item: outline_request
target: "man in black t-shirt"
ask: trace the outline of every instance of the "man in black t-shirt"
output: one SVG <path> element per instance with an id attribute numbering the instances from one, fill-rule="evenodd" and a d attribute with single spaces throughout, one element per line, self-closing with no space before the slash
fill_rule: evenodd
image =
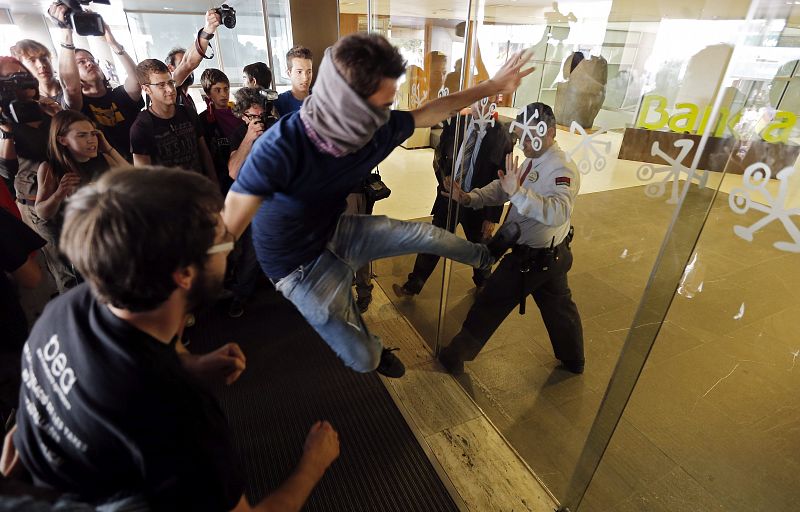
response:
<path id="1" fill-rule="evenodd" d="M 143 91 L 147 93 L 151 101 L 150 107 L 139 114 L 131 129 L 130 137 L 134 166 L 157 165 L 172 167 L 178 167 L 199 172 L 206 175 L 213 183 L 218 183 L 213 163 L 201 131 L 198 120 L 191 117 L 184 106 L 176 104 L 176 81 L 172 79 L 167 67 L 164 63 L 155 59 L 146 59 L 137 65 L 136 72 Z"/>
<path id="2" fill-rule="evenodd" d="M 135 71 L 136 65 L 122 45 L 118 43 L 106 24 L 103 38 L 122 63 L 127 76 L 124 84 L 113 89 L 100 69 L 98 60 L 88 51 L 76 48 L 73 43 L 73 31 L 71 25 L 63 22 L 70 9 L 61 2 L 55 2 L 47 12 L 60 24 L 63 38 L 59 63 L 59 77 L 62 83 L 66 106 L 71 109 L 80 110 L 88 116 L 105 135 L 110 144 L 127 160 L 131 162 L 130 131 L 138 112 L 143 108 L 142 93 Z M 211 10 L 206 13 L 206 24 L 198 35 L 193 34 L 193 43 L 171 78 L 181 85 L 203 59 L 201 52 L 206 52 L 208 44 L 220 22 L 220 15 Z"/>
<path id="3" fill-rule="evenodd" d="M 199 380 L 234 383 L 245 368 L 245 357 L 233 342 L 207 355 L 190 355 L 177 339 L 188 312 L 212 300 L 221 286 L 227 254 L 234 244 L 220 217 L 222 200 L 215 185 L 193 173 L 161 167 L 113 170 L 72 196 L 66 210 L 61 247 L 87 281 L 49 304 L 34 327 L 23 350 L 21 399 L 13 445 L 35 484 L 78 495 L 81 500 L 97 504 L 121 496 L 142 495 L 154 510 L 188 510 L 197 511 L 252 510 L 243 495 L 244 484 L 223 411 Z M 311 428 L 298 467 L 285 483 L 258 505 L 260 510 L 298 510 L 338 453 L 338 436 L 328 422 L 319 422 Z"/>

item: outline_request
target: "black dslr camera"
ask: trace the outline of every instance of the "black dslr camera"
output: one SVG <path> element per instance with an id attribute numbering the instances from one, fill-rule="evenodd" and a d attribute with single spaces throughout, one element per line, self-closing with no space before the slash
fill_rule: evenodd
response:
<path id="1" fill-rule="evenodd" d="M 56 19 L 58 26 L 62 28 L 67 28 L 71 27 L 75 30 L 77 34 L 84 36 L 101 36 L 105 34 L 104 24 L 101 16 L 97 13 L 85 12 L 82 5 L 87 5 L 93 2 L 99 4 L 110 5 L 110 0 L 57 0 L 54 5 L 66 5 L 68 9 L 64 23 Z"/>
<path id="2" fill-rule="evenodd" d="M 278 97 L 278 92 L 270 89 L 260 89 L 259 93 L 262 97 L 262 104 L 263 112 L 261 115 L 261 121 L 265 128 L 268 128 L 278 120 L 274 115 L 274 103 Z"/>
<path id="3" fill-rule="evenodd" d="M 43 118 L 42 111 L 37 101 L 29 100 L 22 100 L 18 99 L 18 92 L 23 90 L 30 89 L 38 90 L 38 82 L 33 76 L 26 72 L 18 72 L 4 77 L 0 77 L 0 107 L 2 107 L 2 112 L 1 116 L 3 121 L 20 124 L 38 121 Z"/>
<path id="4" fill-rule="evenodd" d="M 229 29 L 233 29 L 236 25 L 236 12 L 234 8 L 226 4 L 222 4 L 220 7 L 213 9 L 213 13 L 214 12 L 220 15 L 221 21 L 222 24 Z"/>

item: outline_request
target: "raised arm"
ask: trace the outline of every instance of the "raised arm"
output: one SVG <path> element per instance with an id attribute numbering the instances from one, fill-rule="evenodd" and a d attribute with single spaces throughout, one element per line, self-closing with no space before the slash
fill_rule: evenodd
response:
<path id="1" fill-rule="evenodd" d="M 182 85 L 186 78 L 203 62 L 203 57 L 207 52 L 210 39 L 201 37 L 203 32 L 207 35 L 213 35 L 221 22 L 220 15 L 212 10 L 206 11 L 206 23 L 200 34 L 193 34 L 192 43 L 187 46 L 187 50 L 183 58 L 178 66 L 173 73 L 173 78 L 178 86 Z"/>
<path id="2" fill-rule="evenodd" d="M 416 127 L 431 127 L 454 115 L 461 109 L 482 98 L 500 94 L 511 94 L 516 90 L 523 78 L 532 72 L 536 68 L 521 69 L 532 57 L 532 50 L 527 50 L 522 52 L 515 53 L 504 65 L 493 78 L 468 89 L 428 102 L 418 109 L 412 111 Z"/>
<path id="3" fill-rule="evenodd" d="M 63 4 L 57 3 L 50 6 L 48 11 L 49 15 L 63 26 L 61 30 L 62 37 L 61 48 L 59 55 L 59 79 L 61 83 L 64 94 L 64 99 L 67 107 L 74 110 L 82 110 L 82 88 L 77 64 L 75 61 L 75 48 L 73 42 L 73 31 L 70 25 L 64 25 L 67 10 L 67 6 Z"/>
<path id="4" fill-rule="evenodd" d="M 142 97 L 142 92 L 141 87 L 136 76 L 136 64 L 126 51 L 122 45 L 117 42 L 107 24 L 104 23 L 105 31 L 104 38 L 110 48 L 117 56 L 125 69 L 127 76 L 124 86 L 125 91 L 127 92 L 131 99 L 138 102 Z"/>

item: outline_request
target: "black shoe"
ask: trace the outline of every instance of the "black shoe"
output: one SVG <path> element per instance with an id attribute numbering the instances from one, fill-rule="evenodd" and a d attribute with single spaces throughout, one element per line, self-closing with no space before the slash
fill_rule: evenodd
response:
<path id="1" fill-rule="evenodd" d="M 372 301 L 372 297 L 370 293 L 370 295 L 364 295 L 358 297 L 356 302 L 359 312 L 363 314 L 367 311 L 369 306 Z"/>
<path id="2" fill-rule="evenodd" d="M 393 291 L 398 298 L 402 298 L 411 297 L 417 294 L 408 288 L 408 283 L 401 286 L 395 282 L 392 286 Z"/>
<path id="3" fill-rule="evenodd" d="M 241 317 L 244 313 L 243 302 L 240 298 L 236 297 L 231 300 L 228 310 L 228 315 L 232 318 L 237 318 Z"/>
<path id="4" fill-rule="evenodd" d="M 561 361 L 561 367 L 566 370 L 574 374 L 580 374 L 584 373 L 585 363 L 584 361 Z"/>
<path id="5" fill-rule="evenodd" d="M 387 377 L 394 378 L 401 378 L 405 373 L 405 366 L 399 358 L 392 353 L 398 349 L 396 348 L 384 348 L 382 352 L 379 364 L 375 371 Z"/>
<path id="6" fill-rule="evenodd" d="M 493 262 L 497 262 L 507 250 L 513 247 L 520 237 L 521 233 L 519 225 L 514 222 L 506 222 L 500 227 L 490 241 L 486 244 L 493 259 Z"/>
<path id="7" fill-rule="evenodd" d="M 457 375 L 463 374 L 464 370 L 464 362 L 455 351 L 448 346 L 442 349 L 438 357 L 439 361 L 450 374 Z"/>

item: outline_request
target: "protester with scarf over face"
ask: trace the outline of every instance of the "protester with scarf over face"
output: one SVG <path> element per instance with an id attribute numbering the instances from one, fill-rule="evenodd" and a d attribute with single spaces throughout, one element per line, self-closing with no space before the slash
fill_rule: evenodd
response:
<path id="1" fill-rule="evenodd" d="M 520 234 L 518 226 L 510 224 L 487 245 L 475 244 L 426 223 L 402 222 L 382 216 L 343 215 L 347 194 L 418 127 L 432 127 L 482 97 L 512 93 L 531 69 L 523 70 L 529 54 L 515 54 L 492 79 L 470 89 L 429 102 L 413 112 L 390 111 L 406 63 L 396 48 L 380 35 L 354 34 L 343 38 L 325 52 L 312 95 L 306 98 L 300 111 L 285 116 L 258 139 L 227 197 L 223 214 L 228 229 L 238 237 L 252 220 L 254 244 L 261 267 L 283 295 L 289 299 L 311 325 L 348 366 L 359 372 L 377 371 L 389 377 L 401 377 L 405 370 L 401 361 L 366 329 L 350 290 L 354 272 L 371 260 L 411 253 L 434 253 L 480 268 L 489 268 Z"/>

